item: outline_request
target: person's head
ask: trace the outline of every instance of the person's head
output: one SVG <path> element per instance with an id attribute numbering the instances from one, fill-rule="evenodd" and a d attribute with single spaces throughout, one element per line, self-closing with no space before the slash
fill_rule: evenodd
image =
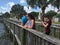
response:
<path id="1" fill-rule="evenodd" d="M 48 16 L 44 16 L 45 21 L 49 21 L 50 19 L 50 17 Z"/>
<path id="2" fill-rule="evenodd" d="M 32 19 L 35 20 L 34 16 L 30 13 L 28 15 L 28 19 Z"/>
<path id="3" fill-rule="evenodd" d="M 25 12 L 22 14 L 25 16 L 28 14 Z"/>

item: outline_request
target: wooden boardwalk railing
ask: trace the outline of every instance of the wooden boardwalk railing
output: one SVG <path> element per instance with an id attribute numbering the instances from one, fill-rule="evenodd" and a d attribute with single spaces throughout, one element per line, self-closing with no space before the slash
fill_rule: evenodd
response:
<path id="1" fill-rule="evenodd" d="M 57 26 L 52 25 L 51 27 L 51 31 L 50 36 L 60 39 L 60 26 L 57 25 Z M 44 26 L 39 23 L 36 23 L 36 27 L 38 27 L 36 29 L 41 32 L 44 33 L 45 31 L 45 30 Z"/>
<path id="2" fill-rule="evenodd" d="M 14 37 L 16 38 L 18 45 L 60 45 L 60 40 L 57 39 L 46 35 L 38 31 L 31 29 L 25 28 L 22 26 L 21 26 L 18 24 L 10 20 L 8 20 L 4 19 L 4 22 L 6 26 L 13 35 L 13 40 L 15 40 Z"/>
<path id="3" fill-rule="evenodd" d="M 52 24 L 51 27 L 51 31 L 50 36 L 60 39 L 60 25 L 56 24 Z M 45 31 L 44 26 L 40 23 L 42 22 L 35 21 L 36 26 L 36 30 L 41 32 L 44 33 Z M 13 21 L 13 19 L 9 19 L 9 20 L 15 22 L 19 24 L 21 22 L 16 20 Z"/>

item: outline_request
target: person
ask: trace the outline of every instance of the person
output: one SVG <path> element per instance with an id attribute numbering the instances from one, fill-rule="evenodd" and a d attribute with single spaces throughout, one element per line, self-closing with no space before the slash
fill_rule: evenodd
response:
<path id="1" fill-rule="evenodd" d="M 48 17 L 50 16 L 46 16 L 44 17 L 45 19 L 44 23 L 43 21 L 43 25 L 45 28 L 45 34 L 49 35 L 50 33 L 50 29 L 51 23 L 52 23 L 50 18 Z"/>
<path id="2" fill-rule="evenodd" d="M 27 20 L 28 20 L 26 15 L 28 14 L 24 13 L 21 19 L 21 25 L 24 26 L 26 24 Z"/>
<path id="3" fill-rule="evenodd" d="M 22 15 L 20 27 L 25 25 L 28 20 L 26 15 L 28 14 L 25 12 L 24 11 L 23 17 Z M 25 43 L 25 29 L 23 29 L 21 34 L 22 34 L 21 38 L 22 36 L 21 41 L 22 45 L 26 44 Z"/>
<path id="4" fill-rule="evenodd" d="M 34 16 L 30 13 L 27 15 L 28 20 L 26 24 L 23 26 L 26 27 L 24 28 L 35 29 L 35 20 Z M 28 33 L 27 36 L 27 38 L 28 44 L 26 45 L 30 45 L 32 42 L 32 35 Z"/>
<path id="5" fill-rule="evenodd" d="M 35 29 L 35 18 L 34 17 L 30 12 L 27 16 L 28 20 L 26 24 L 23 26 L 26 28 Z"/>

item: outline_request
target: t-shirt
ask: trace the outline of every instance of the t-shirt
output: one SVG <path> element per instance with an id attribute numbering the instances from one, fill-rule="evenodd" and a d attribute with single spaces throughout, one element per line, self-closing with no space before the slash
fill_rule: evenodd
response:
<path id="1" fill-rule="evenodd" d="M 27 21 L 28 20 L 26 16 L 23 16 L 21 20 L 23 25 L 25 25 Z"/>
<path id="2" fill-rule="evenodd" d="M 49 32 L 50 31 L 51 21 L 50 19 L 47 23 L 48 23 L 48 25 L 45 29 L 46 32 Z"/>

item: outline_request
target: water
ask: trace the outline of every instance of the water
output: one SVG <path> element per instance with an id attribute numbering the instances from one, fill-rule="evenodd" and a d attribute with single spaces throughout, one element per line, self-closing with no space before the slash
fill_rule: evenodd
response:
<path id="1" fill-rule="evenodd" d="M 4 31 L 4 26 L 1 22 L 0 25 L 0 37 L 4 34 L 5 30 Z"/>
<path id="2" fill-rule="evenodd" d="M 3 23 L 0 23 L 0 45 L 13 45 L 13 44 L 10 40 L 8 36 L 8 33 L 6 31 Z"/>

